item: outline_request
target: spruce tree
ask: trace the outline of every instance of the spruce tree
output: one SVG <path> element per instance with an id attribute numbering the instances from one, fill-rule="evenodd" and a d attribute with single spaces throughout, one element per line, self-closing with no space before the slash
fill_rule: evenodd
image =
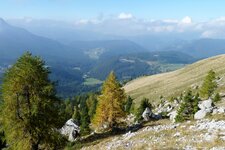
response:
<path id="1" fill-rule="evenodd" d="M 201 100 L 199 96 L 199 93 L 197 93 L 194 98 L 193 105 L 193 116 L 199 109 L 198 105 L 200 100 Z"/>
<path id="2" fill-rule="evenodd" d="M 78 105 L 75 105 L 74 108 L 74 112 L 72 118 L 78 126 L 81 124 L 81 118 L 79 109 Z"/>
<path id="3" fill-rule="evenodd" d="M 128 96 L 125 106 L 125 111 L 128 113 L 130 113 L 133 102 L 133 99 L 129 96 Z"/>
<path id="4" fill-rule="evenodd" d="M 49 81 L 48 73 L 50 73 L 43 60 L 39 57 L 33 56 L 28 52 L 21 56 L 17 61 L 12 67 L 8 69 L 4 75 L 2 87 L 2 98 L 3 102 L 2 106 L 1 115 L 2 126 L 5 133 L 5 137 L 10 149 L 36 150 L 40 148 L 40 145 L 48 149 L 55 148 L 54 144 L 58 142 L 60 143 L 58 134 L 55 129 L 61 126 L 58 121 L 58 112 L 59 102 L 55 95 L 54 85 Z"/>
<path id="5" fill-rule="evenodd" d="M 81 127 L 80 125 L 81 130 L 81 134 L 84 135 L 88 134 L 90 131 L 89 125 L 90 123 L 90 118 L 88 114 L 88 108 L 86 103 L 85 100 L 82 104 L 81 102 L 81 108 L 80 112 L 81 118 Z"/>
<path id="6" fill-rule="evenodd" d="M 199 100 L 199 96 L 198 92 L 194 97 L 191 90 L 188 90 L 188 91 L 183 98 L 183 100 L 177 112 L 177 115 L 175 119 L 176 122 L 183 122 L 181 121 L 192 119 L 194 115 L 198 110 L 198 103 L 200 99 Z"/>
<path id="7" fill-rule="evenodd" d="M 111 72 L 106 80 L 103 85 L 102 89 L 101 94 L 98 98 L 98 102 L 97 106 L 96 113 L 92 121 L 93 126 L 97 129 L 103 129 L 101 128 L 107 129 L 111 129 L 115 126 L 116 126 L 121 122 L 121 118 L 124 118 L 125 116 L 124 107 L 123 105 L 126 98 L 125 93 L 120 84 L 116 79 L 114 72 Z"/>
<path id="8" fill-rule="evenodd" d="M 95 94 L 91 94 L 88 98 L 87 101 L 88 111 L 89 109 L 88 114 L 89 115 L 91 119 L 93 119 L 93 115 L 94 116 L 96 112 L 97 102 L 97 96 Z"/>
<path id="9" fill-rule="evenodd" d="M 65 102 L 65 114 L 66 120 L 71 119 L 71 118 L 73 114 L 73 107 L 71 103 L 70 99 L 66 99 L 68 100 L 65 100 L 64 104 Z"/>
<path id="10" fill-rule="evenodd" d="M 210 70 L 205 78 L 201 88 L 200 91 L 200 93 L 201 97 L 205 98 L 209 98 L 211 95 L 212 97 L 212 95 L 217 87 L 217 84 L 215 80 L 216 80 L 215 72 L 212 70 Z"/>

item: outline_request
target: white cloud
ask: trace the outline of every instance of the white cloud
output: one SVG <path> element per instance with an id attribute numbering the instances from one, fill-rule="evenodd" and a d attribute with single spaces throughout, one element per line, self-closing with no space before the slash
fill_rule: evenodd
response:
<path id="1" fill-rule="evenodd" d="M 184 17 L 181 21 L 181 23 L 186 24 L 191 24 L 192 22 L 192 21 L 191 17 L 188 16 Z"/>
<path id="2" fill-rule="evenodd" d="M 199 37 L 216 38 L 225 38 L 225 17 L 220 17 L 205 21 L 199 22 L 193 22 L 191 17 L 187 16 L 180 20 L 168 18 L 160 20 L 154 20 L 150 18 L 140 19 L 135 17 L 130 13 L 122 13 L 120 14 L 104 16 L 106 15 L 101 14 L 95 18 L 83 19 L 77 19 L 72 22 L 59 21 L 49 20 L 40 20 L 27 17 L 27 18 L 14 19 L 10 20 L 17 25 L 24 27 L 35 26 L 39 27 L 43 26 L 47 26 L 62 27 L 60 26 L 86 31 L 92 31 L 107 34 L 123 36 L 133 35 L 148 34 L 168 34 L 166 33 L 173 34 L 177 34 L 175 33 L 182 34 L 192 34 Z"/>
<path id="3" fill-rule="evenodd" d="M 77 21 L 74 23 L 77 25 L 85 25 L 89 23 L 89 20 L 85 19 L 81 19 Z"/>
<path id="4" fill-rule="evenodd" d="M 180 20 L 172 19 L 164 19 L 163 22 L 168 23 L 178 23 L 179 21 Z"/>
<path id="5" fill-rule="evenodd" d="M 130 13 L 123 13 L 125 12 L 121 13 L 118 15 L 118 19 L 120 19 L 125 20 L 134 18 L 134 16 Z"/>

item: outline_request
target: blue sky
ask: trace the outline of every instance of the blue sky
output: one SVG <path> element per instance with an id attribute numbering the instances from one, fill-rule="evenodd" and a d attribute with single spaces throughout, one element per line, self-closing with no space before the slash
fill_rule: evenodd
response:
<path id="1" fill-rule="evenodd" d="M 213 19 L 225 15 L 225 10 L 224 8 L 225 4 L 225 0 L 0 0 L 0 17 L 7 18 L 15 18 L 30 17 L 38 19 L 45 19 L 68 20 L 73 20 L 78 18 L 82 18 L 87 19 L 94 18 L 100 15 L 110 16 L 118 14 L 122 12 L 130 13 L 136 17 L 144 19 L 180 19 L 186 16 L 190 16 L 194 20 L 200 21 Z"/>
<path id="2" fill-rule="evenodd" d="M 206 38 L 225 38 L 225 0 L 0 0 L 0 18 L 4 19 L 11 24 L 28 29 L 34 33 L 41 35 L 52 30 L 53 36 L 55 31 L 62 30 L 62 28 L 71 29 L 78 31 L 91 31 L 104 34 L 123 36 L 130 36 L 144 34 L 178 34 L 196 36 Z"/>

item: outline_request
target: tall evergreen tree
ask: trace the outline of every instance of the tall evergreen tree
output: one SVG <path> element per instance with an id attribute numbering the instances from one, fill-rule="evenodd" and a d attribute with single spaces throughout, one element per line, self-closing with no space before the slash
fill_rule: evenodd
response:
<path id="1" fill-rule="evenodd" d="M 87 101 L 85 101 L 81 103 L 81 108 L 80 112 L 81 118 L 81 127 L 80 125 L 81 130 L 81 134 L 84 135 L 88 134 L 90 131 L 89 125 L 90 123 L 90 118 L 88 114 L 88 108 L 86 102 Z"/>
<path id="2" fill-rule="evenodd" d="M 65 102 L 65 114 L 66 120 L 70 119 L 72 117 L 73 113 L 73 107 L 71 102 L 70 99 L 66 99 L 68 100 L 65 100 L 64 104 Z"/>
<path id="3" fill-rule="evenodd" d="M 211 95 L 212 97 L 212 95 L 217 87 L 217 84 L 215 80 L 216 80 L 216 76 L 214 71 L 212 70 L 210 70 L 205 78 L 201 88 L 200 91 L 200 93 L 201 97 L 205 98 L 209 98 Z"/>
<path id="4" fill-rule="evenodd" d="M 133 99 L 129 96 L 128 96 L 125 106 L 125 111 L 128 113 L 130 113 L 133 102 Z"/>
<path id="5" fill-rule="evenodd" d="M 92 121 L 93 126 L 96 128 L 104 128 L 111 129 L 119 123 L 120 123 L 121 119 L 121 118 L 125 117 L 124 107 L 123 105 L 126 98 L 124 90 L 122 89 L 120 84 L 116 79 L 114 72 L 111 72 L 105 82 L 104 82 L 101 94 L 98 98 L 98 102 L 97 106 L 96 113 Z"/>
<path id="6" fill-rule="evenodd" d="M 78 104 L 74 106 L 74 112 L 72 118 L 78 126 L 79 125 L 81 124 L 81 118 L 79 109 Z"/>
<path id="7" fill-rule="evenodd" d="M 192 119 L 194 115 L 198 110 L 198 103 L 200 99 L 199 100 L 199 96 L 198 92 L 194 97 L 191 90 L 189 90 L 185 95 L 183 98 L 183 100 L 181 104 L 179 110 L 178 108 L 176 119 L 175 117 L 176 122 L 183 122 L 181 121 Z"/>
<path id="8" fill-rule="evenodd" d="M 45 66 L 45 64 L 40 57 L 33 56 L 28 52 L 21 56 L 17 61 L 11 68 L 7 70 L 4 76 L 2 87 L 2 94 L 3 104 L 1 112 L 1 117 L 3 128 L 7 142 L 11 149 L 21 149 L 28 150 L 30 149 L 35 150 L 39 149 L 40 145 L 47 147 L 47 149 L 54 148 L 53 144 L 59 142 L 59 136 L 54 136 L 58 134 L 54 129 L 60 126 L 58 120 L 58 113 L 57 109 L 59 104 L 57 99 L 55 95 L 54 85 L 50 82 L 48 77 L 49 71 Z"/>
<path id="9" fill-rule="evenodd" d="M 88 111 L 88 115 L 89 115 L 91 119 L 93 119 L 93 115 L 94 116 L 96 112 L 97 102 L 97 98 L 96 94 L 90 94 L 87 100 Z"/>
<path id="10" fill-rule="evenodd" d="M 199 96 L 199 93 L 198 93 L 194 96 L 193 107 L 193 116 L 199 109 L 198 105 L 200 100 L 201 100 Z"/>

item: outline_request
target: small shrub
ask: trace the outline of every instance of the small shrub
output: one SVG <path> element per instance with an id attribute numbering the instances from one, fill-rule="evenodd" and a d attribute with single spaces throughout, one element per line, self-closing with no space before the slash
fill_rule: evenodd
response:
<path id="1" fill-rule="evenodd" d="M 218 94 L 220 93 L 216 93 L 216 94 L 213 99 L 213 102 L 219 102 L 221 100 L 221 96 Z"/>

